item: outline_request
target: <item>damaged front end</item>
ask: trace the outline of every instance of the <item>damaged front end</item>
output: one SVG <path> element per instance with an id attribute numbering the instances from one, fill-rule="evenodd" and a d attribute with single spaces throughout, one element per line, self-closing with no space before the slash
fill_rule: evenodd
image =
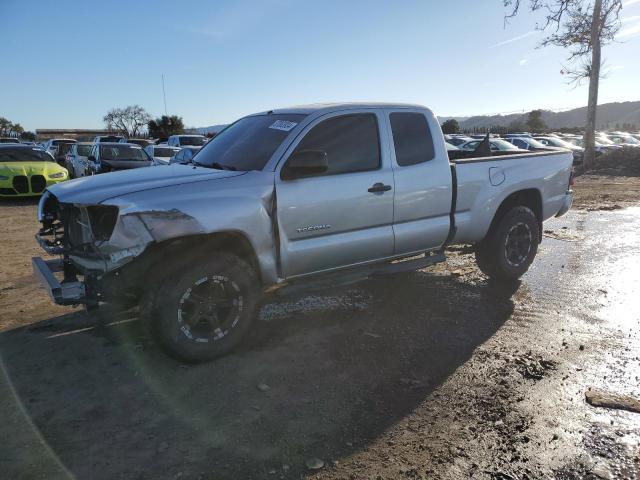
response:
<path id="1" fill-rule="evenodd" d="M 124 282 L 118 281 L 119 271 L 132 260 L 141 255 L 150 244 L 184 226 L 185 219 L 175 212 L 121 212 L 117 205 L 82 205 L 59 202 L 55 196 L 46 191 L 39 204 L 38 217 L 42 225 L 36 237 L 38 242 L 47 253 L 59 256 L 54 260 L 44 260 L 38 257 L 32 258 L 32 265 L 37 276 L 55 303 L 63 305 L 85 304 L 89 307 L 96 306 L 102 301 L 108 301 L 110 296 L 136 297 L 136 290 L 124 288 Z"/>

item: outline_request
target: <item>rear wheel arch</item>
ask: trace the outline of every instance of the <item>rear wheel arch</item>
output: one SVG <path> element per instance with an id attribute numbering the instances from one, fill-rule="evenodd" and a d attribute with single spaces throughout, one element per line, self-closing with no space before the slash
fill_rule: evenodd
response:
<path id="1" fill-rule="evenodd" d="M 539 234 L 540 241 L 542 237 L 542 223 L 543 219 L 542 202 L 542 196 L 539 190 L 535 188 L 530 188 L 517 191 L 512 193 L 504 199 L 497 209 L 485 238 L 490 236 L 498 225 L 504 216 L 514 207 L 523 206 L 531 209 L 534 213 L 538 222 Z"/>

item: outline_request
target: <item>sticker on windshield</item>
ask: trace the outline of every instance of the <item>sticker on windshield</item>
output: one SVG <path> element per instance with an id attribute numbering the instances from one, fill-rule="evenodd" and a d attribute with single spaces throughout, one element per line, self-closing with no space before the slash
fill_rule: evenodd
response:
<path id="1" fill-rule="evenodd" d="M 287 121 L 283 120 L 277 120 L 271 125 L 267 128 L 274 129 L 275 129 L 288 132 L 289 131 L 293 129 L 297 124 L 296 122 Z"/>

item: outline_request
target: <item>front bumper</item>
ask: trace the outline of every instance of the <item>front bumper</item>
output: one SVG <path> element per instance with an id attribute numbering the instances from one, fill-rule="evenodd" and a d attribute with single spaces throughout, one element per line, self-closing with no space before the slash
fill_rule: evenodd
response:
<path id="1" fill-rule="evenodd" d="M 30 197 L 41 196 L 48 187 L 62 182 L 68 180 L 68 175 L 58 179 L 53 179 L 47 178 L 43 175 L 28 176 L 22 175 L 24 179 L 18 182 L 14 182 L 14 177 L 11 177 L 7 180 L 0 180 L 0 198 L 23 197 Z M 41 177 L 41 180 L 34 182 L 33 177 Z"/>
<path id="2" fill-rule="evenodd" d="M 573 201 L 573 191 L 571 190 L 567 190 L 565 196 L 564 202 L 560 209 L 556 215 L 556 217 L 560 217 L 566 214 L 570 209 L 572 205 Z"/>
<path id="3" fill-rule="evenodd" d="M 76 280 L 74 281 L 58 280 L 55 273 L 64 272 L 64 263 L 62 259 L 49 260 L 45 260 L 39 257 L 32 257 L 32 264 L 33 270 L 36 277 L 55 303 L 61 305 L 74 305 L 86 303 L 86 291 L 84 283 Z"/>

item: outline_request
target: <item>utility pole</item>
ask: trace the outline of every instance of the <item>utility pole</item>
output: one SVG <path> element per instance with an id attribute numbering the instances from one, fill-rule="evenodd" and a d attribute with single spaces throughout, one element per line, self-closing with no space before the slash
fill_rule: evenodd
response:
<path id="1" fill-rule="evenodd" d="M 162 74 L 162 82 L 163 94 L 164 104 L 165 116 L 168 116 L 167 109 L 166 100 L 165 83 L 164 78 L 164 74 Z"/>

